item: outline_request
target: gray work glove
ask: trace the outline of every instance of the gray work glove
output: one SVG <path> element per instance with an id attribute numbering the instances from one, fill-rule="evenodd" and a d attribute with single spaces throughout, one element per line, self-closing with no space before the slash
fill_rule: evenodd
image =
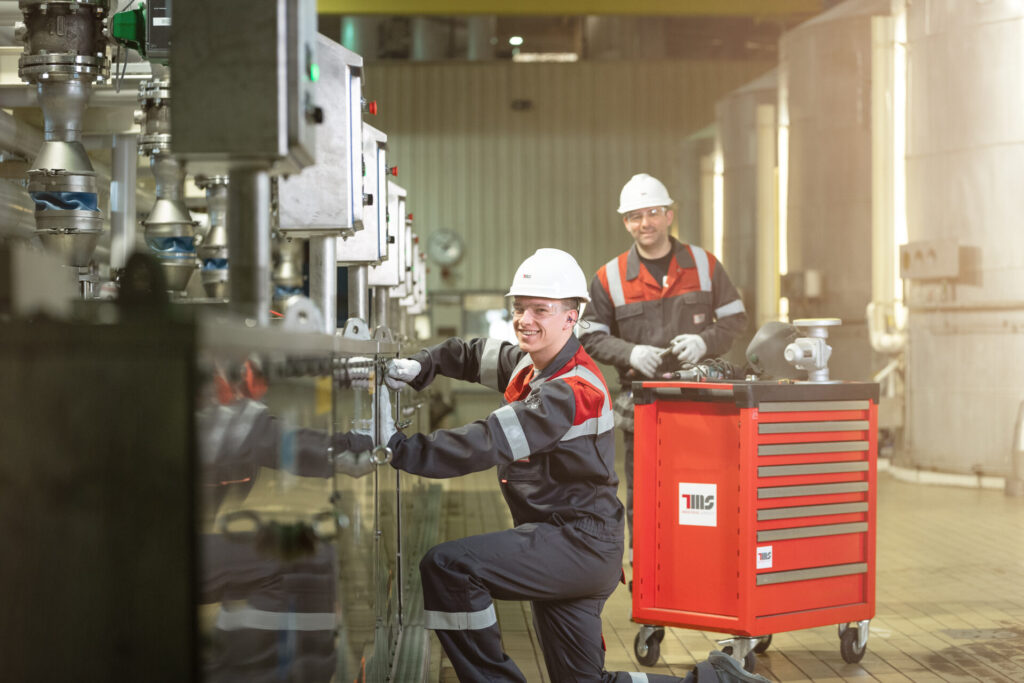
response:
<path id="1" fill-rule="evenodd" d="M 372 435 L 368 432 L 359 429 L 336 435 L 332 441 L 336 452 L 335 461 L 335 471 L 356 478 L 362 477 L 373 472 L 377 465 L 371 458 L 373 443 Z"/>
<path id="2" fill-rule="evenodd" d="M 694 334 L 681 334 L 672 339 L 671 346 L 671 353 L 682 363 L 696 364 L 703 357 L 707 350 L 706 343 L 701 336 Z"/>
<path id="3" fill-rule="evenodd" d="M 666 350 L 660 348 L 648 345 L 635 345 L 630 354 L 629 363 L 633 368 L 641 374 L 647 377 L 654 377 L 662 360 L 662 353 Z"/>
<path id="4" fill-rule="evenodd" d="M 386 385 L 395 391 L 404 388 L 420 374 L 422 367 L 420 362 L 412 359 L 396 359 L 388 363 L 385 380 Z"/>
<path id="5" fill-rule="evenodd" d="M 393 416 L 389 393 L 385 387 L 379 387 L 376 398 L 377 402 L 377 443 L 382 446 L 386 446 L 397 430 Z M 420 364 L 415 361 L 411 361 L 418 366 Z"/>

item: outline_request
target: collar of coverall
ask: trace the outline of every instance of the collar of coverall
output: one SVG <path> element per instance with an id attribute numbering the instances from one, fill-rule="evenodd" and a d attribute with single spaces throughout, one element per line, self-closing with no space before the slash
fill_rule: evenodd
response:
<path id="1" fill-rule="evenodd" d="M 551 375 L 560 370 L 575 356 L 581 345 L 575 335 L 571 335 L 568 339 L 566 343 L 547 366 L 541 371 L 536 373 L 529 383 L 532 388 L 536 383 L 546 381 Z"/>
<path id="2" fill-rule="evenodd" d="M 669 236 L 672 247 L 671 253 L 675 254 L 677 263 L 680 268 L 691 268 L 695 266 L 692 255 L 686 245 L 680 242 L 676 238 Z M 635 243 L 631 248 L 627 260 L 626 279 L 630 281 L 636 279 L 640 273 L 641 260 Z"/>

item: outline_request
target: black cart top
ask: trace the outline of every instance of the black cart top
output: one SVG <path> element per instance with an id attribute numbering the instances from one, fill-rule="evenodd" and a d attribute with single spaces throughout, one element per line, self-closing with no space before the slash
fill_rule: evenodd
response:
<path id="1" fill-rule="evenodd" d="M 711 380 L 700 382 L 658 381 L 639 381 L 632 384 L 634 403 L 640 405 L 652 403 L 657 400 L 731 402 L 742 408 L 752 408 L 763 402 L 869 400 L 877 404 L 879 397 L 879 384 L 871 382 L 818 382 L 783 380 L 776 381 Z"/>

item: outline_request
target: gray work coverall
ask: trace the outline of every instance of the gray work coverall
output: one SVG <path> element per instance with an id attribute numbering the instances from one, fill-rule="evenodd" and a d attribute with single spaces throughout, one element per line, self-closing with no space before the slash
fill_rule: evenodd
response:
<path id="1" fill-rule="evenodd" d="M 493 600 L 531 600 L 536 629 L 551 681 L 678 681 L 675 677 L 605 672 L 600 616 L 605 601 L 621 578 L 624 513 L 616 494 L 612 409 L 607 388 L 594 362 L 572 337 L 545 370 L 536 373 L 530 357 L 513 344 L 492 339 L 452 339 L 411 356 L 422 364 L 422 373 L 410 383 L 419 390 L 438 374 L 483 384 L 504 393 L 503 405 L 484 419 L 459 428 L 407 436 L 397 432 L 388 443 L 394 454 L 391 464 L 398 469 L 433 478 L 452 477 L 497 466 L 498 481 L 514 520 L 514 528 L 443 543 L 431 549 L 421 562 L 426 626 L 435 630 L 461 681 L 525 681 L 521 671 L 503 651 Z"/>

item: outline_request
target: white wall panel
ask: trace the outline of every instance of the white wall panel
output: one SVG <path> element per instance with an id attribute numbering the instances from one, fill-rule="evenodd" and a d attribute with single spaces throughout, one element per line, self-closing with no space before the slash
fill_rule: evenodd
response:
<path id="1" fill-rule="evenodd" d="M 910 305 L 907 386 L 906 464 L 921 468 L 1001 475 L 1009 473 L 1017 408 L 1024 399 L 1024 238 L 1020 226 L 1024 200 L 1019 181 L 1024 171 L 1024 50 L 1024 1 L 963 2 L 958 0 L 932 0 L 908 3 L 908 92 L 907 213 L 909 242 L 951 239 L 974 255 L 961 263 L 960 278 L 948 281 L 909 281 L 906 298 Z"/>
<path id="2" fill-rule="evenodd" d="M 399 182 L 409 189 L 408 210 L 414 213 L 414 228 L 422 237 L 439 228 L 453 229 L 465 237 L 467 255 L 443 281 L 438 266 L 430 267 L 430 290 L 505 290 L 519 262 L 539 247 L 557 247 L 573 253 L 589 276 L 612 256 L 628 247 L 631 241 L 615 211 L 620 187 L 634 173 L 645 171 L 661 178 L 676 193 L 685 176 L 680 167 L 685 137 L 714 120 L 714 101 L 772 67 L 762 62 L 675 62 L 540 64 L 490 63 L 370 63 L 366 69 L 365 96 L 378 101 L 381 113 L 368 121 L 388 134 L 389 163 L 400 166 Z M 511 107 L 513 100 L 528 100 L 532 107 L 522 112 Z"/>

